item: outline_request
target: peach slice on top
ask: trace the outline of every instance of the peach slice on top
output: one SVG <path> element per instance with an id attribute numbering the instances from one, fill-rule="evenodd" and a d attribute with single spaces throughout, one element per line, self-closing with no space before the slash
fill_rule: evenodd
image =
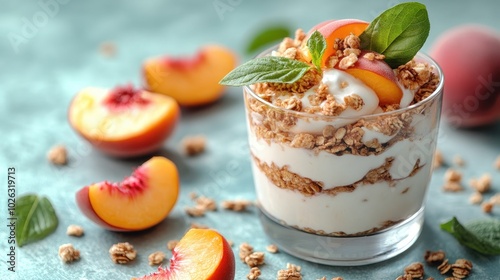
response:
<path id="1" fill-rule="evenodd" d="M 167 216 L 174 206 L 177 200 L 179 191 L 179 178 L 177 168 L 173 162 L 163 157 L 153 157 L 135 170 L 130 176 L 126 178 L 120 183 L 113 183 L 105 181 L 86 186 L 77 192 L 76 197 L 77 204 L 82 212 L 89 218 L 106 229 L 117 231 L 134 231 L 146 229 L 160 223 Z"/>
<path id="2" fill-rule="evenodd" d="M 145 84 L 149 90 L 170 96 L 176 100 L 181 106 L 198 106 L 207 104 L 213 102 L 222 96 L 225 87 L 217 83 L 237 65 L 237 58 L 233 51 L 221 46 L 215 45 L 207 45 L 198 51 L 194 56 L 185 58 L 166 57 L 153 58 L 146 60 L 143 65 L 143 72 Z"/>
<path id="3" fill-rule="evenodd" d="M 166 268 L 159 267 L 157 272 L 151 274 L 140 278 L 132 278 L 136 280 L 185 280 L 189 279 L 204 280 L 233 280 L 235 276 L 235 260 L 234 255 L 230 246 L 224 237 L 214 230 L 208 229 L 190 229 L 179 242 L 173 250 L 173 255 L 170 261 L 170 266 Z"/>
<path id="4" fill-rule="evenodd" d="M 322 66 L 325 66 L 328 59 L 331 55 L 335 54 L 336 50 L 334 47 L 336 38 L 344 39 L 347 36 L 351 34 L 358 36 L 368 27 L 369 23 L 361 20 L 355 19 L 342 19 L 340 20 L 332 20 L 321 23 L 317 25 L 311 29 L 310 33 L 314 32 L 314 28 L 323 35 L 326 41 L 326 48 L 322 58 Z"/>
<path id="5" fill-rule="evenodd" d="M 159 149 L 163 144 L 164 140 L 171 135 L 179 119 L 180 109 L 177 103 L 170 97 L 145 91 L 140 89 L 134 89 L 130 84 L 129 86 L 117 87 L 111 90 L 90 87 L 82 90 L 75 96 L 70 105 L 69 112 L 69 122 L 74 129 L 97 149 L 109 155 L 121 157 L 129 157 L 145 155 Z"/>
<path id="6" fill-rule="evenodd" d="M 360 55 L 357 62 L 351 67 L 344 70 L 351 75 L 361 80 L 369 87 L 374 90 L 378 97 L 380 105 L 399 104 L 403 95 L 403 92 L 397 81 L 397 78 L 393 70 L 385 61 L 376 59 L 370 60 L 364 56 L 367 52 L 363 51 Z"/>

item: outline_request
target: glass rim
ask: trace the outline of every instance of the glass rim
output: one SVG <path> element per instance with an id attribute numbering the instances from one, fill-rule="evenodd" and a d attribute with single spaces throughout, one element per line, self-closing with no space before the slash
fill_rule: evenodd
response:
<path id="1" fill-rule="evenodd" d="M 247 85 L 243 86 L 243 90 L 249 92 L 251 96 L 267 106 L 277 110 L 303 117 L 342 120 L 348 120 L 366 118 L 373 118 L 399 114 L 421 107 L 433 101 L 440 96 L 444 88 L 444 76 L 442 70 L 436 61 L 426 54 L 422 52 L 418 52 L 413 59 L 418 58 L 423 59 L 423 62 L 429 63 L 434 69 L 440 80 L 435 90 L 425 99 L 419 102 L 406 107 L 391 111 L 379 113 L 356 116 L 330 116 L 326 115 L 302 112 L 284 108 L 275 105 L 265 100 L 259 96 Z M 267 55 L 276 50 L 279 45 L 275 45 L 258 54 L 256 57 L 262 57 Z"/>

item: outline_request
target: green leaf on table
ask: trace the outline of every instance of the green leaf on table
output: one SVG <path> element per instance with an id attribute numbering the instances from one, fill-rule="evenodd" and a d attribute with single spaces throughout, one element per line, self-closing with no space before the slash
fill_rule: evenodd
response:
<path id="1" fill-rule="evenodd" d="M 364 32 L 360 35 L 361 49 L 374 51 L 385 55 L 385 60 L 393 69 L 404 64 L 412 59 L 422 47 L 428 37 L 430 29 L 430 24 L 427 11 L 425 5 L 415 2 L 407 2 L 395 6 L 385 11 L 372 21 Z"/>
<path id="2" fill-rule="evenodd" d="M 500 254 L 500 221 L 493 219 L 475 221 L 463 226 L 454 216 L 451 220 L 445 223 L 441 224 L 441 229 L 449 233 L 453 236 L 463 245 L 483 254 L 492 255 L 496 255 Z"/>
<path id="3" fill-rule="evenodd" d="M 16 240 L 19 247 L 34 241 L 41 240 L 53 232 L 56 228 L 58 224 L 58 219 L 54 209 L 50 201 L 45 197 L 40 197 L 34 194 L 28 194 L 20 197 L 16 199 L 15 213 L 16 219 Z"/>
<path id="4" fill-rule="evenodd" d="M 290 37 L 291 33 L 289 28 L 281 25 L 277 25 L 275 26 L 271 26 L 264 29 L 255 35 L 248 45 L 246 51 L 249 55 L 250 54 L 262 47 L 281 40 L 286 37 Z"/>
<path id="5" fill-rule="evenodd" d="M 300 79 L 311 67 L 309 64 L 299 61 L 283 57 L 267 56 L 265 57 L 255 58 L 239 66 L 226 75 L 219 83 L 223 85 L 234 86 L 241 86 L 265 82 L 288 83 L 293 83 Z"/>
<path id="6" fill-rule="evenodd" d="M 312 62 L 316 67 L 320 72 L 321 70 L 321 63 L 323 55 L 326 49 L 326 41 L 324 37 L 321 33 L 316 30 L 311 35 L 307 42 L 307 46 L 311 55 L 312 61 Z"/>

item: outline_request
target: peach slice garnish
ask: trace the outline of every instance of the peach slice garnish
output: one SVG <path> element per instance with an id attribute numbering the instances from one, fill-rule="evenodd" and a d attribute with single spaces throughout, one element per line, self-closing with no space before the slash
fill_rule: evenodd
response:
<path id="1" fill-rule="evenodd" d="M 371 60 L 363 56 L 369 52 L 362 52 L 357 61 L 353 66 L 344 70 L 351 75 L 361 80 L 369 87 L 374 90 L 378 97 L 380 105 L 399 104 L 403 95 L 403 92 L 397 81 L 397 78 L 393 70 L 384 60 Z"/>
<path id="2" fill-rule="evenodd" d="M 128 157 L 144 155 L 158 150 L 173 131 L 179 119 L 180 109 L 175 100 L 170 97 L 145 91 L 128 86 L 123 86 L 111 90 L 99 88 L 86 88 L 79 92 L 71 102 L 69 110 L 69 122 L 74 129 L 97 149 L 107 154 L 122 157 Z"/>
<path id="3" fill-rule="evenodd" d="M 177 58 L 168 56 L 148 59 L 143 63 L 143 73 L 146 87 L 152 91 L 167 95 L 177 100 L 180 105 L 187 106 L 198 106 L 207 104 L 213 102 L 221 97 L 226 87 L 219 84 L 219 81 L 237 65 L 237 58 L 233 51 L 227 48 L 216 45 L 207 45 L 201 49 L 192 57 Z"/>
<path id="4" fill-rule="evenodd" d="M 322 66 L 324 67 L 328 59 L 331 55 L 335 54 L 336 50 L 334 47 L 336 38 L 343 39 L 351 33 L 358 36 L 368 27 L 369 23 L 361 20 L 353 19 L 342 19 L 340 20 L 332 20 L 321 23 L 312 28 L 310 32 L 311 34 L 314 32 L 314 28 L 323 35 L 326 41 L 326 48 L 322 58 Z"/>
<path id="5" fill-rule="evenodd" d="M 146 229 L 160 223 L 170 212 L 177 201 L 179 189 L 179 178 L 177 168 L 173 162 L 163 157 L 153 157 L 135 170 L 130 176 L 126 178 L 120 183 L 101 182 L 86 186 L 76 193 L 76 198 L 77 204 L 83 213 L 89 218 L 106 229 L 118 231 L 133 231 Z"/>
<path id="6" fill-rule="evenodd" d="M 149 275 L 138 278 L 133 278 L 133 280 L 185 280 L 189 279 L 204 280 L 233 280 L 235 276 L 235 261 L 234 254 L 230 246 L 224 237 L 216 231 L 209 229 L 190 229 L 184 236 L 172 251 L 173 255 L 170 261 L 170 266 L 167 268 L 159 267 L 157 271 Z"/>

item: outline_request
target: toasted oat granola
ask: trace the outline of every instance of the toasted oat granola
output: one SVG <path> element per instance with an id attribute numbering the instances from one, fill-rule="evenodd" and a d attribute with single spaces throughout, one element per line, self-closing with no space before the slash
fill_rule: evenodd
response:
<path id="1" fill-rule="evenodd" d="M 253 204 L 251 201 L 247 200 L 224 200 L 226 201 L 222 201 L 221 206 L 225 209 L 234 211 L 239 212 L 246 211 L 247 207 L 251 206 Z"/>
<path id="2" fill-rule="evenodd" d="M 160 251 L 158 251 L 151 253 L 148 257 L 148 261 L 150 266 L 161 264 L 165 258 L 165 254 L 164 253 Z"/>
<path id="3" fill-rule="evenodd" d="M 262 252 L 252 252 L 252 253 L 246 256 L 244 262 L 250 267 L 256 267 L 261 265 L 264 264 L 265 256 L 266 255 Z"/>
<path id="4" fill-rule="evenodd" d="M 278 247 L 274 244 L 269 244 L 271 245 L 266 246 L 266 250 L 271 253 L 274 254 L 278 252 L 279 251 Z"/>
<path id="5" fill-rule="evenodd" d="M 302 280 L 301 269 L 301 267 L 288 263 L 287 264 L 287 268 L 285 269 L 279 270 L 277 273 L 277 280 Z"/>
<path id="6" fill-rule="evenodd" d="M 66 165 L 67 163 L 67 150 L 65 146 L 63 145 L 56 145 L 49 150 L 47 154 L 47 158 L 49 162 L 55 165 Z"/>
<path id="7" fill-rule="evenodd" d="M 484 193 L 489 191 L 491 186 L 491 183 L 492 179 L 490 174 L 486 173 L 487 174 L 484 174 L 480 177 L 476 179 L 477 178 L 474 178 L 469 181 L 469 185 L 478 192 L 480 193 Z"/>
<path id="8" fill-rule="evenodd" d="M 177 245 L 179 242 L 179 240 L 170 240 L 167 242 L 167 246 L 168 250 L 172 251 Z"/>
<path id="9" fill-rule="evenodd" d="M 204 152 L 206 144 L 206 137 L 203 135 L 197 135 L 195 136 L 187 136 L 183 138 L 181 142 L 184 153 L 189 156 L 194 156 Z"/>
<path id="10" fill-rule="evenodd" d="M 127 242 L 123 242 L 125 243 L 119 243 L 115 244 L 109 249 L 109 253 L 111 258 L 114 263 L 121 264 L 126 264 L 132 261 L 136 258 L 137 254 L 137 252 L 132 245 Z"/>
<path id="11" fill-rule="evenodd" d="M 65 263 L 70 263 L 80 258 L 80 251 L 74 248 L 72 244 L 68 243 L 69 244 L 64 244 L 60 246 L 58 250 L 58 254 L 61 260 Z"/>
<path id="12" fill-rule="evenodd" d="M 239 246 L 239 257 L 241 261 L 245 263 L 245 258 L 251 254 L 253 253 L 253 247 L 249 244 L 245 242 Z"/>
<path id="13" fill-rule="evenodd" d="M 83 227 L 82 227 L 78 225 L 69 225 L 67 229 L 67 235 L 72 236 L 81 237 L 84 233 Z"/>
<path id="14" fill-rule="evenodd" d="M 252 267 L 250 270 L 249 274 L 247 275 L 247 279 L 250 280 L 254 280 L 258 279 L 261 274 L 261 272 L 259 268 L 257 267 Z"/>

